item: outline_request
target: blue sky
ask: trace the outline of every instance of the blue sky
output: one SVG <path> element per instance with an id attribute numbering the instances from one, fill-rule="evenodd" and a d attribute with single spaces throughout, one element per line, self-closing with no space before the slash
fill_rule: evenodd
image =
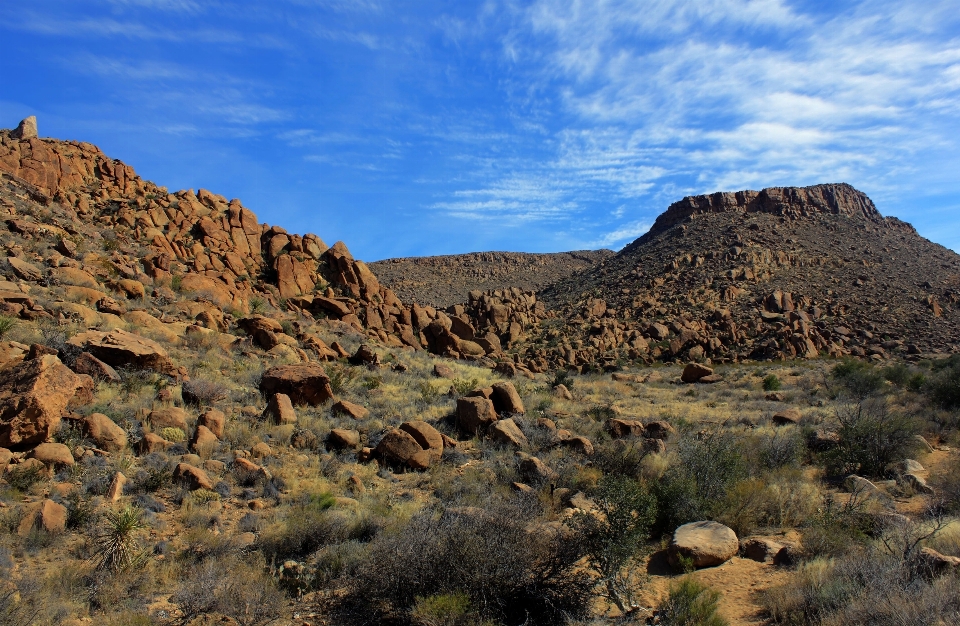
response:
<path id="1" fill-rule="evenodd" d="M 263 221 L 345 242 L 357 256 L 368 260 L 484 250 L 547 251 L 623 246 L 639 236 L 671 202 L 692 193 L 844 181 L 870 194 L 882 212 L 909 221 L 926 237 L 960 251 L 960 9 L 955 1 L 790 2 L 786 0 L 439 1 L 337 0 L 5 0 L 0 6 L 0 51 L 5 77 L 0 93 L 0 125 L 11 127 L 28 114 L 38 115 L 41 135 L 90 141 L 170 190 L 202 187 L 244 201 Z"/>

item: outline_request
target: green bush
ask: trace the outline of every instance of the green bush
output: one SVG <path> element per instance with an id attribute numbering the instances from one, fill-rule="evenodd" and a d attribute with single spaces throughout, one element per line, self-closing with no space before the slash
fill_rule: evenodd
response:
<path id="1" fill-rule="evenodd" d="M 42 467 L 31 464 L 26 466 L 15 466 L 7 472 L 5 478 L 8 484 L 16 490 L 24 492 L 28 490 L 35 484 L 45 479 L 44 470 Z"/>
<path id="2" fill-rule="evenodd" d="M 880 391 L 884 385 L 884 375 L 869 363 L 855 359 L 847 358 L 833 367 L 832 376 L 856 399 L 863 399 Z"/>
<path id="3" fill-rule="evenodd" d="M 654 486 L 653 491 L 657 499 L 657 519 L 655 530 L 659 533 L 666 533 L 685 523 L 711 518 L 722 504 L 730 488 L 747 476 L 747 464 L 740 451 L 742 447 L 736 436 L 719 428 L 712 433 L 695 436 L 689 432 L 680 438 L 677 445 L 677 460 Z"/>
<path id="4" fill-rule="evenodd" d="M 762 385 L 764 391 L 775 391 L 780 390 L 782 386 L 781 382 L 777 376 L 773 374 L 770 374 L 763 379 Z"/>
<path id="5" fill-rule="evenodd" d="M 672 587 L 667 598 L 658 605 L 657 610 L 658 623 L 662 626 L 725 626 L 729 623 L 718 614 L 718 609 L 720 594 L 712 590 L 690 577 L 685 577 Z"/>
<path id="6" fill-rule="evenodd" d="M 916 448 L 916 435 L 920 432 L 916 421 L 906 414 L 892 410 L 884 398 L 874 398 L 847 405 L 841 405 L 837 410 L 839 443 L 836 448 L 822 455 L 827 468 L 834 476 L 855 473 L 867 476 L 881 476 L 888 465 L 908 457 Z"/>
<path id="7" fill-rule="evenodd" d="M 109 511 L 104 514 L 106 524 L 97 538 L 96 569 L 116 574 L 126 570 L 141 562 L 145 558 L 145 554 L 139 549 L 137 534 L 146 527 L 142 519 L 142 511 L 134 507 L 127 506 L 117 511 Z"/>
<path id="8" fill-rule="evenodd" d="M 390 532 L 382 533 L 373 540 L 365 559 L 347 582 L 347 592 L 338 611 L 370 623 L 381 623 L 389 615 L 407 614 L 416 606 L 419 599 L 448 594 L 466 594 L 479 620 L 493 620 L 502 624 L 555 625 L 589 614 L 592 578 L 579 563 L 582 553 L 577 540 L 540 523 L 535 503 L 524 500 L 513 504 L 471 508 L 448 509 L 442 513 L 426 509 Z"/>
<path id="9" fill-rule="evenodd" d="M 945 409 L 960 408 L 960 355 L 955 355 L 934 364 L 934 374 L 927 384 L 928 394 L 933 402 Z"/>
<path id="10" fill-rule="evenodd" d="M 613 602 L 624 613 L 628 612 L 632 604 L 630 572 L 634 569 L 627 567 L 640 552 L 649 536 L 651 526 L 656 518 L 656 500 L 640 482 L 624 476 L 609 475 L 602 478 L 591 495 L 599 515 L 592 511 L 580 514 L 575 519 L 574 525 L 589 565 L 598 574 L 596 588 L 599 594 Z"/>
<path id="11" fill-rule="evenodd" d="M 3 339 L 9 331 L 15 327 L 17 323 L 17 319 L 4 315 L 0 315 L 0 339 Z"/>

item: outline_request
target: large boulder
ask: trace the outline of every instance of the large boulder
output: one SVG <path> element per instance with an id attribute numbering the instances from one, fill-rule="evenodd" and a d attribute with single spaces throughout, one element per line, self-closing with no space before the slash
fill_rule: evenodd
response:
<path id="1" fill-rule="evenodd" d="M 43 501 L 24 505 L 17 533 L 21 536 L 28 536 L 35 528 L 51 533 L 56 533 L 65 531 L 68 514 L 67 508 L 49 499 L 44 499 Z"/>
<path id="2" fill-rule="evenodd" d="M 362 420 L 369 416 L 369 410 L 362 406 L 345 400 L 340 400 L 331 407 L 334 414 L 345 415 L 357 420 Z"/>
<path id="3" fill-rule="evenodd" d="M 39 444 L 29 453 L 28 458 L 32 458 L 38 460 L 48 467 L 72 466 L 75 462 L 72 454 L 69 448 L 65 445 L 61 443 L 48 442 Z"/>
<path id="4" fill-rule="evenodd" d="M 682 382 L 687 383 L 695 383 L 706 377 L 713 375 L 713 370 L 706 366 L 696 363 L 689 363 L 684 369 L 681 375 Z"/>
<path id="5" fill-rule="evenodd" d="M 82 352 L 74 361 L 72 370 L 77 373 L 88 375 L 95 379 L 104 380 L 111 382 L 120 382 L 121 378 L 115 369 L 106 363 L 87 352 Z"/>
<path id="6" fill-rule="evenodd" d="M 158 430 L 165 428 L 178 428 L 186 433 L 188 428 L 186 419 L 187 415 L 185 411 L 178 407 L 167 407 L 165 408 L 155 409 L 148 414 L 147 418 L 154 430 Z"/>
<path id="7" fill-rule="evenodd" d="M 106 415 L 99 413 L 94 413 L 80 420 L 80 425 L 82 432 L 96 443 L 98 447 L 109 452 L 116 452 L 125 448 L 128 442 L 128 438 L 126 432 Z"/>
<path id="8" fill-rule="evenodd" d="M 140 369 L 147 369 L 177 377 L 180 373 L 164 348 L 154 341 L 120 329 L 116 329 L 107 333 L 98 331 L 88 331 L 77 335 L 68 340 L 68 344 L 82 349 L 104 362 L 114 367 L 130 367 Z"/>
<path id="9" fill-rule="evenodd" d="M 62 413 L 77 391 L 84 388 L 85 380 L 61 363 L 57 356 L 45 355 L 39 358 L 13 364 L 0 369 L 0 447 L 18 450 L 32 447 L 52 437 L 60 422 Z"/>
<path id="10" fill-rule="evenodd" d="M 324 368 L 318 364 L 305 363 L 299 364 L 274 366 L 266 371 L 262 376 L 259 388 L 262 393 L 269 396 L 278 392 L 288 396 L 294 405 L 308 405 L 317 406 L 333 398 L 333 394 L 328 377 Z"/>
<path id="11" fill-rule="evenodd" d="M 412 436 L 422 448 L 428 452 L 433 461 L 437 461 L 441 458 L 444 446 L 444 440 L 442 434 L 431 425 L 426 422 L 419 420 L 402 423 L 399 430 L 406 432 Z"/>
<path id="12" fill-rule="evenodd" d="M 176 467 L 173 474 L 173 479 L 187 486 L 188 489 L 193 490 L 203 489 L 208 490 L 213 490 L 214 484 L 205 471 L 201 469 L 188 464 L 181 462 Z"/>
<path id="13" fill-rule="evenodd" d="M 432 453 L 424 449 L 410 433 L 399 429 L 394 429 L 385 434 L 374 450 L 373 455 L 389 464 L 396 465 L 403 465 L 415 469 L 427 469 L 432 463 Z"/>
<path id="14" fill-rule="evenodd" d="M 522 400 L 512 383 L 504 381 L 496 383 L 492 385 L 493 392 L 492 399 L 497 413 L 518 414 L 526 413 Z"/>
<path id="15" fill-rule="evenodd" d="M 682 557 L 690 560 L 695 568 L 709 567 L 722 564 L 737 554 L 739 547 L 739 541 L 733 530 L 717 522 L 711 521 L 702 521 L 685 524 L 675 530 L 669 548 L 669 562 L 674 565 L 679 565 Z"/>
<path id="16" fill-rule="evenodd" d="M 615 418 L 609 418 L 606 423 L 606 429 L 614 439 L 620 439 L 632 436 L 638 437 L 645 436 L 646 431 L 646 427 L 642 421 L 638 420 Z"/>
<path id="17" fill-rule="evenodd" d="M 491 425 L 488 431 L 490 438 L 494 441 L 517 448 L 525 448 L 528 444 L 528 440 L 524 434 L 513 420 L 509 418 L 503 420 L 499 420 Z"/>
<path id="18" fill-rule="evenodd" d="M 466 433 L 473 435 L 480 433 L 497 420 L 497 415 L 492 401 L 482 397 L 462 397 L 457 400 L 457 418 L 460 429 Z"/>
<path id="19" fill-rule="evenodd" d="M 270 399 L 264 414 L 277 425 L 289 424 L 297 423 L 297 416 L 290 398 L 286 394 L 276 393 Z"/>

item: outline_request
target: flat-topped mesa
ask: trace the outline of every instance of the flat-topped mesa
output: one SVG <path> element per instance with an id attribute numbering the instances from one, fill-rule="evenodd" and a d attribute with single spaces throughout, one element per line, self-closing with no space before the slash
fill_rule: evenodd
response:
<path id="1" fill-rule="evenodd" d="M 884 219 L 868 196 L 846 183 L 822 184 L 805 187 L 771 187 L 758 191 L 718 192 L 708 195 L 688 196 L 673 204 L 658 217 L 650 231 L 651 234 L 662 232 L 696 214 L 731 212 L 754 213 L 764 213 L 793 218 L 801 218 L 824 214 L 841 215 L 865 219 L 880 224 L 885 223 Z"/>

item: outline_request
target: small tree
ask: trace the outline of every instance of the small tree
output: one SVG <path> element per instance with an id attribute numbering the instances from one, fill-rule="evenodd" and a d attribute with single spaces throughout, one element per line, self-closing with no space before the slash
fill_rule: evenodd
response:
<path id="1" fill-rule="evenodd" d="M 706 587 L 692 578 L 685 577 L 671 588 L 669 595 L 658 607 L 657 611 L 658 623 L 663 626 L 727 626 L 728 622 L 718 614 L 718 609 L 720 594 Z"/>
<path id="2" fill-rule="evenodd" d="M 596 590 L 600 595 L 609 599 L 625 614 L 633 611 L 630 571 L 624 571 L 626 566 L 638 556 L 656 517 L 656 500 L 639 482 L 626 477 L 609 475 L 601 479 L 593 496 L 597 511 L 582 512 L 576 519 L 576 524 L 589 565 L 598 575 Z"/>
<path id="3" fill-rule="evenodd" d="M 884 398 L 868 398 L 854 404 L 843 405 L 837 409 L 839 444 L 827 456 L 828 467 L 835 474 L 859 473 L 869 476 L 880 476 L 889 464 L 904 459 L 916 446 L 917 424 L 908 416 L 896 411 L 892 411 Z"/>

